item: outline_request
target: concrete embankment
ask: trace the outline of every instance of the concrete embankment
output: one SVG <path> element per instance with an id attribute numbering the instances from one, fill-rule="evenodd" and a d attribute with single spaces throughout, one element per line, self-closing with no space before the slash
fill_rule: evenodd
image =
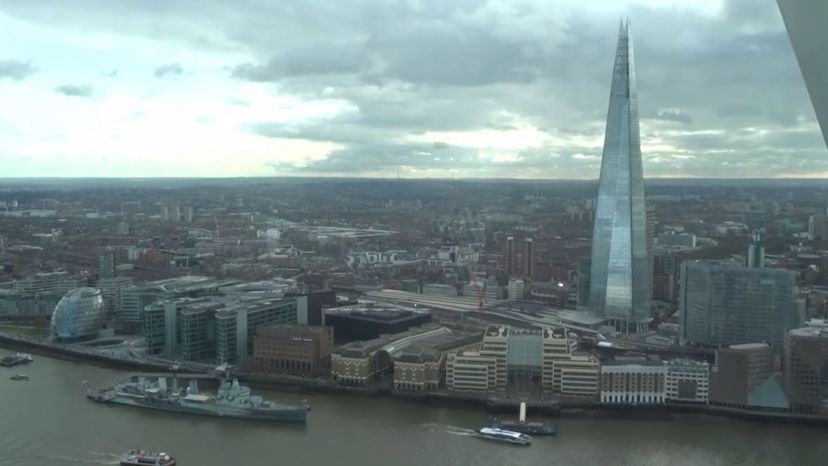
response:
<path id="1" fill-rule="evenodd" d="M 780 412 L 755 411 L 687 403 L 672 403 L 660 405 L 607 405 L 594 401 L 564 400 L 527 401 L 529 411 L 555 417 L 591 419 L 667 419 L 676 414 L 692 414 L 721 416 L 751 421 L 804 424 L 828 426 L 828 417 Z M 516 412 L 522 399 L 496 397 L 486 394 L 461 393 L 446 391 L 432 391 L 423 393 L 397 392 L 387 387 L 372 386 L 364 387 L 342 386 L 328 378 L 316 377 L 305 377 L 282 374 L 239 373 L 238 378 L 244 383 L 256 389 L 267 389 L 346 394 L 365 396 L 389 396 L 397 399 L 436 405 L 460 405 L 475 406 L 491 412 Z M 166 372 L 170 370 L 170 363 L 123 358 L 69 345 L 63 345 L 30 338 L 0 333 L 0 346 L 15 351 L 24 351 L 45 356 L 123 370 Z M 194 373 L 199 372 L 180 366 L 179 373 Z"/>
<path id="2" fill-rule="evenodd" d="M 122 358 L 92 351 L 88 349 L 58 344 L 40 340 L 0 333 L 0 346 L 15 351 L 23 351 L 58 359 L 90 363 L 100 366 L 118 369 L 133 370 L 169 371 L 169 364 L 133 359 Z M 181 372 L 189 372 L 183 368 Z"/>

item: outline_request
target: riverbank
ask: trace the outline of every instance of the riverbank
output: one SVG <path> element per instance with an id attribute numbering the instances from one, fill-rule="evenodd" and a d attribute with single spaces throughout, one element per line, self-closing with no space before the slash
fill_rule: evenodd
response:
<path id="1" fill-rule="evenodd" d="M 657 405 L 610 405 L 588 400 L 526 400 L 496 397 L 489 394 L 461 393 L 444 390 L 424 392 L 401 392 L 376 386 L 360 387 L 340 385 L 327 378 L 298 376 L 283 374 L 242 373 L 237 374 L 240 381 L 256 389 L 267 389 L 352 395 L 374 397 L 390 397 L 395 399 L 435 405 L 457 405 L 476 406 L 490 412 L 516 412 L 521 401 L 526 401 L 530 412 L 565 418 L 598 419 L 648 419 L 682 413 L 720 416 L 755 422 L 769 422 L 828 426 L 828 417 L 811 415 L 776 412 L 756 411 L 687 403 L 672 403 Z M 161 372 L 168 372 L 172 363 L 120 357 L 103 353 L 95 349 L 54 343 L 23 336 L 0 333 L 0 346 L 17 351 L 25 351 L 44 356 L 116 369 Z M 197 373 L 201 371 L 179 365 L 177 373 Z"/>

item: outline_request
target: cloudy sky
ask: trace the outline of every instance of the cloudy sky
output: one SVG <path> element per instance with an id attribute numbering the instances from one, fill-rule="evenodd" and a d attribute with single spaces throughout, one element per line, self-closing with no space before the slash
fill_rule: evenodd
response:
<path id="1" fill-rule="evenodd" d="M 0 176 L 342 176 L 496 178 L 597 178 L 619 17 L 631 18 L 636 59 L 645 177 L 828 177 L 828 156 L 775 0 L 319 0 L 309 1 L 235 0 L 146 0 L 0 1 Z"/>

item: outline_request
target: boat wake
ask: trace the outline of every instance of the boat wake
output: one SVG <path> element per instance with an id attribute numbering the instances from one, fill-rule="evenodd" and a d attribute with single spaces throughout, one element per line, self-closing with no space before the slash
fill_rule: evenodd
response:
<path id="1" fill-rule="evenodd" d="M 466 436 L 470 436 L 474 435 L 476 431 L 472 429 L 463 428 L 459 427 L 451 426 L 446 426 L 446 432 L 452 435 Z"/>
<path id="2" fill-rule="evenodd" d="M 70 463 L 104 465 L 118 465 L 120 461 L 119 460 L 118 455 L 106 454 L 98 454 L 95 456 L 108 456 L 109 458 L 94 459 L 84 458 L 78 458 L 67 456 L 52 455 L 46 456 L 41 456 L 41 458 L 63 462 Z"/>

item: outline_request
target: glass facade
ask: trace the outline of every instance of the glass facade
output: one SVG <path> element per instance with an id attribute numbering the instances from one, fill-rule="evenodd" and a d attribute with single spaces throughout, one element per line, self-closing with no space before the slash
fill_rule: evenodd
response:
<path id="1" fill-rule="evenodd" d="M 592 246 L 589 305 L 622 331 L 634 331 L 650 314 L 650 292 L 646 210 L 644 199 L 643 172 L 640 147 L 638 108 L 635 79 L 632 40 L 629 21 L 621 24 L 614 67 L 602 160 Z"/>
<path id="2" fill-rule="evenodd" d="M 104 322 L 105 310 L 102 295 L 99 289 L 86 287 L 69 291 L 58 303 L 53 313 L 51 321 L 52 338 L 57 341 L 75 341 L 96 338 Z"/>
<path id="3" fill-rule="evenodd" d="M 681 292 L 679 306 L 681 336 L 691 343 L 712 346 L 768 342 L 777 352 L 781 351 L 783 338 L 786 331 L 797 327 L 801 322 L 804 311 L 804 302 L 798 298 L 795 273 L 781 269 L 753 268 L 725 265 L 714 262 L 683 263 L 680 288 Z"/>

